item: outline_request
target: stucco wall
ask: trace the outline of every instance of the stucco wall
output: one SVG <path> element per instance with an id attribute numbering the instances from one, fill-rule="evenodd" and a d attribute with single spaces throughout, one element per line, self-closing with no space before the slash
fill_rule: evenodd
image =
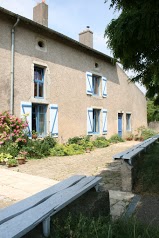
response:
<path id="1" fill-rule="evenodd" d="M 58 104 L 59 110 L 59 140 L 64 141 L 71 137 L 78 135 L 87 135 L 87 108 L 90 107 L 108 110 L 108 131 L 107 138 L 113 134 L 117 133 L 118 129 L 117 123 L 118 113 L 122 111 L 123 115 L 123 133 L 126 127 L 125 123 L 125 113 L 128 112 L 132 115 L 131 125 L 132 123 L 132 133 L 138 127 L 142 125 L 147 125 L 146 114 L 146 101 L 143 94 L 140 91 L 133 83 L 128 83 L 127 77 L 120 67 L 106 62 L 106 61 L 90 56 L 86 53 L 45 36 L 40 32 L 33 31 L 28 27 L 24 27 L 21 23 L 16 27 L 15 44 L 15 60 L 14 111 L 17 116 L 20 116 L 20 107 L 21 101 L 37 103 L 54 104 Z M 2 28 L 3 36 L 0 40 L 0 55 L 3 60 L 0 60 L 0 87 L 1 85 L 0 102 L 5 102 L 0 105 L 0 111 L 9 109 L 10 85 L 10 61 L 11 29 L 12 23 L 0 21 L 0 30 Z M 107 98 L 86 95 L 86 71 L 95 73 L 100 75 L 106 77 L 108 81 L 107 86 Z M 45 66 L 45 99 L 39 100 L 34 98 L 34 65 Z M 40 50 L 37 45 L 39 39 L 43 40 L 46 46 L 44 50 Z M 49 130 L 49 107 L 48 105 L 47 116 L 47 127 Z M 99 67 L 97 70 L 94 63 L 98 63 Z M 3 81 L 5 77 L 5 85 Z"/>

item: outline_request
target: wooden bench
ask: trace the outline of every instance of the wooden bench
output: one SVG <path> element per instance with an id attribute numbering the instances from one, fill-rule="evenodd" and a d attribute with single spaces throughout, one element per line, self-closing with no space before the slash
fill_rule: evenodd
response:
<path id="1" fill-rule="evenodd" d="M 149 138 L 146 140 L 128 149 L 124 151 L 114 155 L 113 158 L 114 160 L 118 159 L 122 159 L 129 163 L 131 166 L 132 164 L 132 158 L 133 158 L 138 155 L 140 155 L 140 154 L 143 150 L 146 151 L 146 148 L 153 144 L 159 137 L 159 136 L 156 136 Z"/>
<path id="2" fill-rule="evenodd" d="M 21 237 L 27 233 L 40 223 L 42 222 L 43 226 L 43 233 L 45 237 L 48 237 L 50 233 L 50 217 L 52 216 L 65 207 L 73 201 L 88 191 L 95 186 L 96 191 L 98 189 L 98 185 L 102 178 L 100 177 L 90 176 L 88 177 L 80 175 L 76 175 L 71 177 L 36 194 L 10 206 L 0 210 L 0 238 L 17 238 Z"/>

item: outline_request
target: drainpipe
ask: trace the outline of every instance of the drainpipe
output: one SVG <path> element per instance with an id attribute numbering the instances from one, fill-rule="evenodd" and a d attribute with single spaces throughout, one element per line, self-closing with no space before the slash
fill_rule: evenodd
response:
<path id="1" fill-rule="evenodd" d="M 17 20 L 13 27 L 11 31 L 11 90 L 10 105 L 10 112 L 12 116 L 14 113 L 14 56 L 15 40 L 15 29 L 18 24 L 20 20 L 18 17 Z"/>

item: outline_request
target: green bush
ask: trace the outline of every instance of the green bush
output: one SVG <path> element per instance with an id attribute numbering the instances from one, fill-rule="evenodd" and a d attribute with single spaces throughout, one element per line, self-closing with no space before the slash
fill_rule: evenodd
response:
<path id="1" fill-rule="evenodd" d="M 0 153 L 0 163 L 6 162 L 14 157 L 8 153 Z"/>
<path id="2" fill-rule="evenodd" d="M 75 144 L 65 145 L 61 145 L 57 144 L 54 148 L 50 149 L 50 154 L 53 156 L 60 156 L 75 155 L 84 153 L 84 150 L 82 146 Z"/>
<path id="3" fill-rule="evenodd" d="M 49 136 L 48 136 L 43 139 L 32 140 L 28 140 L 27 144 L 23 147 L 22 146 L 22 150 L 23 150 L 27 152 L 27 158 L 35 158 L 39 159 L 50 155 L 50 148 L 53 148 L 56 144 L 56 140 L 53 138 Z"/>
<path id="4" fill-rule="evenodd" d="M 158 238 L 159 230 L 159 226 L 154 227 L 150 225 L 151 224 L 147 225 L 142 224 L 135 219 L 134 218 L 126 219 L 128 220 L 123 219 L 119 219 L 115 221 L 108 220 L 108 217 L 90 218 L 85 217 L 81 215 L 79 216 L 70 216 L 66 219 L 64 220 L 63 224 L 61 224 L 61 220 L 56 219 L 55 218 L 51 224 L 51 233 L 50 238 L 56 237 L 57 238 L 62 238 L 66 237 L 75 238 L 95 238 L 93 237 L 100 238 L 151 238 L 149 237 Z"/>
<path id="5" fill-rule="evenodd" d="M 77 137 L 69 138 L 68 140 L 68 144 L 78 144 L 83 138 L 84 137 L 80 137 L 76 136 Z"/>
<path id="6" fill-rule="evenodd" d="M 90 141 L 90 136 L 80 137 L 76 137 L 78 136 L 71 138 L 68 139 L 68 144 L 82 144 L 80 143 L 84 144 L 85 141 L 85 143 Z"/>
<path id="7" fill-rule="evenodd" d="M 103 148 L 109 146 L 109 141 L 104 137 L 97 137 L 96 140 L 93 141 L 93 145 L 98 148 Z"/>
<path id="8" fill-rule="evenodd" d="M 141 138 L 142 136 L 143 140 L 145 140 L 152 137 L 152 136 L 156 135 L 156 132 L 155 132 L 151 129 L 143 127 L 139 127 L 141 128 L 138 128 L 138 132 L 139 132 Z"/>
<path id="9" fill-rule="evenodd" d="M 10 141 L 7 142 L 0 147 L 0 152 L 8 153 L 9 154 L 13 156 L 14 157 L 16 157 L 18 155 L 19 151 L 19 147 L 17 143 Z"/>
<path id="10" fill-rule="evenodd" d="M 89 141 L 81 140 L 79 145 L 82 146 L 83 150 L 86 150 L 86 148 L 90 148 L 88 149 L 93 150 L 94 146 L 94 145 L 92 141 Z"/>
<path id="11" fill-rule="evenodd" d="M 124 142 L 124 140 L 117 134 L 113 135 L 112 135 L 109 140 L 109 142 L 113 143 Z"/>
<path id="12" fill-rule="evenodd" d="M 50 147 L 51 148 L 53 148 L 57 143 L 55 139 L 56 138 L 54 138 L 50 136 L 46 136 L 43 141 L 47 143 Z"/>

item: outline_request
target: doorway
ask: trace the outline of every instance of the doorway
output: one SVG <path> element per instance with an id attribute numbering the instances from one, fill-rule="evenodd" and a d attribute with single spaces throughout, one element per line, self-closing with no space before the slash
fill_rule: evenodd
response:
<path id="1" fill-rule="evenodd" d="M 37 131 L 38 137 L 42 137 L 46 136 L 46 114 L 47 106 L 42 104 L 33 104 L 32 107 L 32 131 L 33 129 L 36 133 Z"/>
<path id="2" fill-rule="evenodd" d="M 118 134 L 121 138 L 122 136 L 122 121 L 123 113 L 118 113 Z"/>

